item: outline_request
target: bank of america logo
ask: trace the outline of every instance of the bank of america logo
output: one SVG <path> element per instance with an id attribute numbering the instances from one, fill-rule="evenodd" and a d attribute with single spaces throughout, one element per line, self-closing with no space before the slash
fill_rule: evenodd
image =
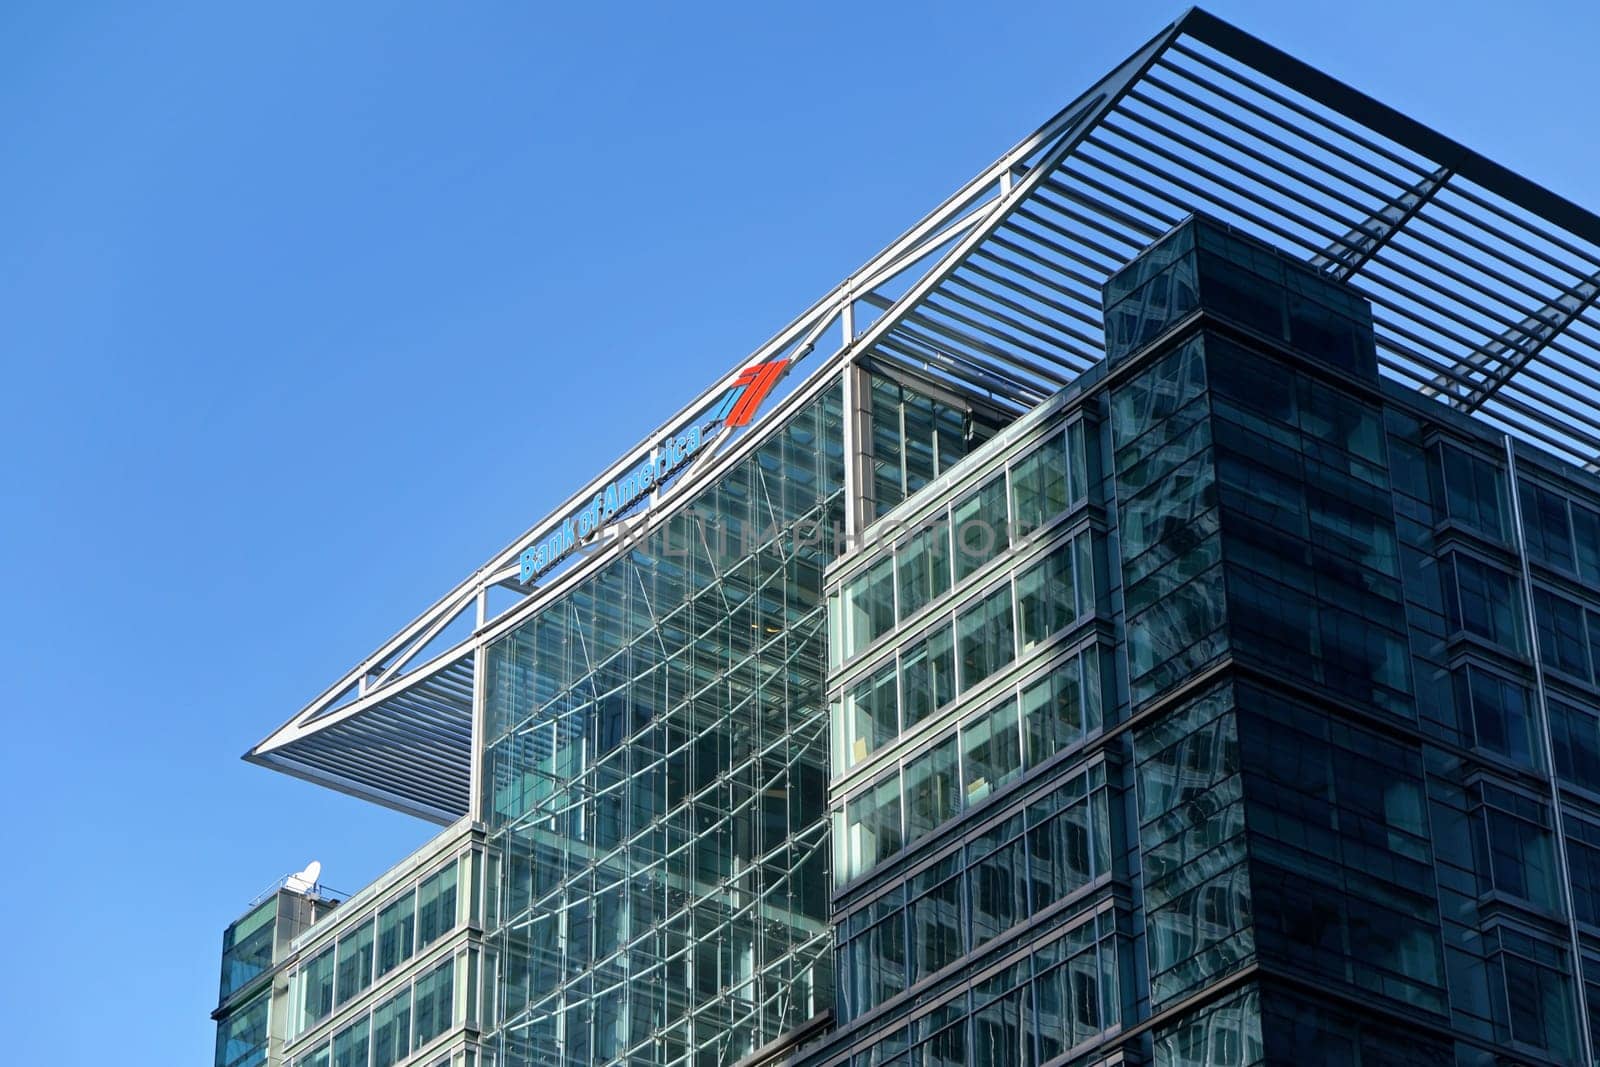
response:
<path id="1" fill-rule="evenodd" d="M 779 360 L 751 365 L 743 370 L 718 405 L 709 415 L 709 421 L 721 423 L 731 428 L 746 425 L 788 367 L 788 360 Z"/>

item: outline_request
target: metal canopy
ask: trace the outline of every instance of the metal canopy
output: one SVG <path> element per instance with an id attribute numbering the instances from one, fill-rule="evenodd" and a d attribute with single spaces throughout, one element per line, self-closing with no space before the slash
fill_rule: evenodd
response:
<path id="1" fill-rule="evenodd" d="M 661 436 L 713 401 L 750 361 L 815 359 L 808 377 L 790 374 L 791 396 L 741 436 L 725 435 L 687 470 L 653 512 L 656 518 L 715 478 L 844 363 L 875 354 L 892 357 L 1018 414 L 1066 384 L 1102 356 L 1100 288 L 1107 276 L 1192 211 L 1204 212 L 1298 255 L 1360 291 L 1373 303 L 1381 369 L 1394 379 L 1582 467 L 1600 461 L 1600 218 L 1200 10 L 1191 10 L 852 275 L 572 498 L 511 544 L 245 756 L 249 759 L 442 822 L 466 813 L 474 776 L 471 740 L 475 656 L 482 646 L 609 558 L 600 551 L 526 588 L 516 585 L 518 555 L 557 527 L 577 503 L 643 459 Z M 488 608 L 492 593 L 510 601 L 497 615 Z"/>

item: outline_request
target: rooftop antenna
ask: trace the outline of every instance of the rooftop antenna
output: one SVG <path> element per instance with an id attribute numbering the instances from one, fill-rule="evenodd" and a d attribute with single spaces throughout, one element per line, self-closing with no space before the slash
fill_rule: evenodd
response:
<path id="1" fill-rule="evenodd" d="M 314 890 L 318 882 L 321 871 L 320 861 L 313 860 L 304 870 L 288 876 L 285 881 L 285 888 L 291 891 L 304 894 L 308 894 Z"/>

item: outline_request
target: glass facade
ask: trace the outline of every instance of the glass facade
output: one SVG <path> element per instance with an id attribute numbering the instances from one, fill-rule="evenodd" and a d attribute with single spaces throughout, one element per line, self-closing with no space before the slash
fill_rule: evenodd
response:
<path id="1" fill-rule="evenodd" d="M 763 446 L 673 516 L 645 543 L 556 600 L 488 651 L 484 810 L 504 861 L 503 918 L 494 938 L 504 964 L 503 1017 L 496 1050 L 507 1063 L 729 1063 L 808 1018 L 833 995 L 826 950 L 826 736 L 821 693 L 825 637 L 820 581 L 828 544 L 799 528 L 830 530 L 839 519 L 843 486 L 842 403 L 838 384 L 771 433 Z M 866 589 L 852 611 L 867 635 L 884 622 Z"/>
<path id="2" fill-rule="evenodd" d="M 1336 1064 L 1551 1067 L 1592 1061 L 1600 1004 L 1600 480 L 1378 378 L 1370 309 L 1355 292 L 1227 226 L 1192 218 L 1105 286 L 1106 360 L 1010 423 L 887 360 L 844 369 L 743 442 L 700 490 L 660 508 L 637 539 L 566 575 L 481 648 L 475 814 L 327 917 L 289 915 L 281 893 L 230 926 L 224 941 L 217 1067 L 517 1067 L 528 1064 L 850 1067 Z"/>
<path id="3" fill-rule="evenodd" d="M 828 570 L 829 611 L 870 603 L 875 626 L 831 625 L 829 685 L 837 1029 L 789 1058 L 797 1066 L 1145 1062 L 1169 1067 L 1370 1063 L 1464 1067 L 1585 1062 L 1600 990 L 1600 481 L 1378 379 L 1368 309 L 1353 293 L 1228 228 L 1198 219 L 1180 227 L 1106 286 L 1107 363 L 879 520 L 884 533 Z M 1056 984 L 1041 982 L 1040 958 L 1078 961 Z M 1037 439 L 1066 443 L 1060 453 L 1030 452 Z"/>

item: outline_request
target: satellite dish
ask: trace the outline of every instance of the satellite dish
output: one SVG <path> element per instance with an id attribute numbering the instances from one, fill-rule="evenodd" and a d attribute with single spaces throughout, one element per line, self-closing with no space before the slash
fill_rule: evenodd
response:
<path id="1" fill-rule="evenodd" d="M 321 865 L 319 861 L 312 861 L 304 870 L 288 876 L 285 882 L 285 888 L 291 891 L 302 893 L 308 893 L 316 887 L 321 871 Z"/>

